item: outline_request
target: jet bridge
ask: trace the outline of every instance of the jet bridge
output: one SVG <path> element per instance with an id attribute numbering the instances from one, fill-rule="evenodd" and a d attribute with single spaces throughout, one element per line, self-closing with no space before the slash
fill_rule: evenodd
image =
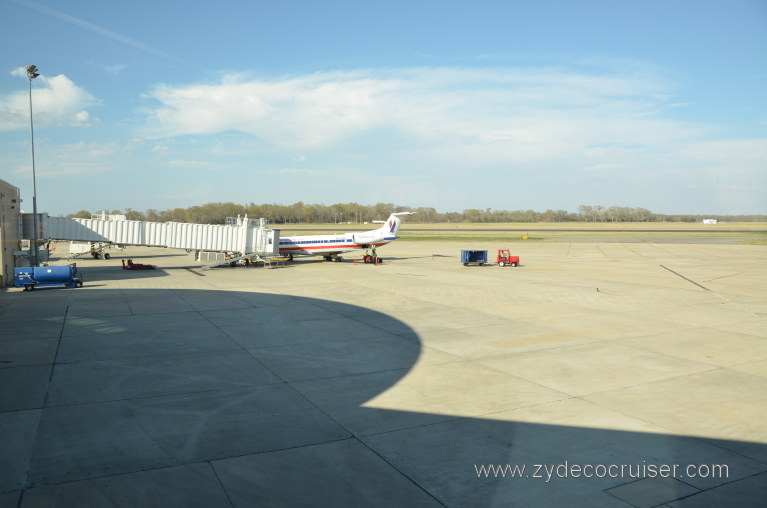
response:
<path id="1" fill-rule="evenodd" d="M 161 247 L 200 251 L 230 252 L 233 258 L 274 256 L 279 254 L 279 230 L 268 229 L 266 219 L 249 219 L 245 216 L 225 225 L 211 225 L 169 222 L 162 223 L 141 221 L 67 218 L 61 217 L 51 217 L 46 214 L 39 214 L 40 239 L 103 243 L 122 245 Z M 24 227 L 24 238 L 34 236 L 30 228 Z M 30 222 L 27 217 L 22 217 L 22 225 Z"/>

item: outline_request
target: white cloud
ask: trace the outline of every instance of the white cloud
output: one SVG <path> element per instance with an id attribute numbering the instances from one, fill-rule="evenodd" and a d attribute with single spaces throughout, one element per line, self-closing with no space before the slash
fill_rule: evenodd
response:
<path id="1" fill-rule="evenodd" d="M 93 120 L 85 108 L 97 105 L 96 99 L 89 93 L 72 82 L 69 78 L 62 74 L 48 78 L 41 75 L 32 82 L 32 91 L 33 117 L 35 127 L 68 126 L 88 126 Z M 0 131 L 7 131 L 29 128 L 30 115 L 29 106 L 29 91 L 21 91 L 11 94 L 0 96 Z M 27 78 L 25 68 L 19 68 L 12 71 L 11 75 Z"/>
<path id="2" fill-rule="evenodd" d="M 123 64 L 114 64 L 116 65 L 103 66 L 104 70 L 109 74 L 113 75 L 117 75 L 119 74 L 128 67 L 127 65 Z"/>
<path id="3" fill-rule="evenodd" d="M 75 126 L 79 125 L 81 126 L 85 126 L 89 125 L 90 116 L 88 112 L 83 110 L 79 112 L 72 116 L 72 125 Z"/>
<path id="4" fill-rule="evenodd" d="M 283 175 L 322 175 L 326 172 L 315 170 L 310 169 L 294 168 L 284 168 L 280 169 L 269 169 L 258 172 L 262 174 Z"/>
<path id="5" fill-rule="evenodd" d="M 192 160 L 171 160 L 166 163 L 171 166 L 190 167 L 196 167 L 207 166 L 210 164 L 208 161 Z"/>
<path id="6" fill-rule="evenodd" d="M 427 186 L 444 199 L 454 184 L 462 186 L 458 195 L 481 195 L 498 207 L 508 192 L 484 188 L 484 182 L 513 177 L 514 181 L 541 182 L 566 177 L 584 193 L 596 195 L 616 188 L 635 203 L 650 207 L 664 199 L 676 199 L 673 189 L 689 188 L 690 184 L 702 186 L 721 209 L 733 209 L 741 201 L 733 192 L 753 183 L 757 195 L 748 197 L 749 209 L 757 209 L 764 192 L 764 140 L 722 141 L 723 127 L 679 120 L 689 102 L 675 96 L 674 85 L 653 67 L 618 62 L 597 72 L 554 67 L 534 68 L 411 68 L 326 72 L 267 80 L 231 75 L 216 83 L 182 86 L 159 85 L 143 98 L 157 103 L 148 113 L 146 137 L 209 136 L 236 131 L 253 137 L 249 154 L 281 154 L 291 158 L 295 152 L 311 155 L 313 167 L 335 174 L 351 175 L 360 170 L 385 172 L 395 178 L 412 175 L 423 180 L 407 183 L 422 193 Z M 712 184 L 710 175 L 731 172 L 735 166 L 745 177 L 732 185 Z M 483 177 L 476 185 L 466 182 L 467 173 Z M 274 175 L 290 175 L 289 170 L 271 170 Z"/>
<path id="7" fill-rule="evenodd" d="M 161 103 L 149 112 L 149 129 L 153 136 L 211 135 L 228 131 L 245 132 L 276 146 L 303 149 L 336 146 L 369 133 L 395 133 L 422 146 L 486 146 L 492 150 L 498 144 L 523 151 L 538 150 L 542 156 L 548 154 L 552 145 L 579 143 L 599 137 L 609 142 L 653 143 L 686 135 L 690 126 L 641 117 L 655 114 L 668 101 L 661 79 L 634 73 L 597 75 L 580 74 L 554 68 L 532 69 L 490 69 L 418 68 L 374 71 L 327 72 L 275 80 L 243 80 L 236 76 L 225 77 L 220 83 L 179 87 L 159 85 L 144 97 Z"/>

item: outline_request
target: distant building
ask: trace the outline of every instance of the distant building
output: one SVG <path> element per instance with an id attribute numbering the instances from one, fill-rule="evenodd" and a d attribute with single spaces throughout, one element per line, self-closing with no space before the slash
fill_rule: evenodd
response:
<path id="1" fill-rule="evenodd" d="M 19 229 L 20 219 L 20 190 L 16 187 L 0 179 L 0 288 L 13 284 L 15 260 L 14 252 L 21 250 Z"/>
<path id="2" fill-rule="evenodd" d="M 123 221 L 127 220 L 127 216 L 123 214 L 108 214 L 105 210 L 98 214 L 92 214 L 90 218 L 96 220 L 111 221 Z"/>
<path id="3" fill-rule="evenodd" d="M 703 219 L 703 224 L 717 224 L 719 220 L 715 219 Z"/>

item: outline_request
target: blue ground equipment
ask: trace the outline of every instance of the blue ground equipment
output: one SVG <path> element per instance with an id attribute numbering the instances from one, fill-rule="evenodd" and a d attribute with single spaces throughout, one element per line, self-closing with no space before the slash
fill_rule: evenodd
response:
<path id="1" fill-rule="evenodd" d="M 488 250 L 461 250 L 461 261 L 466 267 L 471 263 L 478 263 L 480 266 L 487 262 Z"/>
<path id="2" fill-rule="evenodd" d="M 23 287 L 25 291 L 31 290 L 37 287 L 82 287 L 82 279 L 74 263 L 69 265 L 59 266 L 23 267 L 14 269 L 14 276 L 15 287 Z"/>

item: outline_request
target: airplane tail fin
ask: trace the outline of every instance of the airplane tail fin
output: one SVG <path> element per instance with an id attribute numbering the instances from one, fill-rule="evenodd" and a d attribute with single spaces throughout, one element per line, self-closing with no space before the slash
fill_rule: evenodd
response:
<path id="1" fill-rule="evenodd" d="M 402 221 L 401 216 L 410 215 L 413 213 L 411 212 L 401 212 L 397 213 L 392 213 L 386 221 L 384 225 L 380 229 L 384 232 L 387 237 L 396 237 L 400 227 Z"/>

